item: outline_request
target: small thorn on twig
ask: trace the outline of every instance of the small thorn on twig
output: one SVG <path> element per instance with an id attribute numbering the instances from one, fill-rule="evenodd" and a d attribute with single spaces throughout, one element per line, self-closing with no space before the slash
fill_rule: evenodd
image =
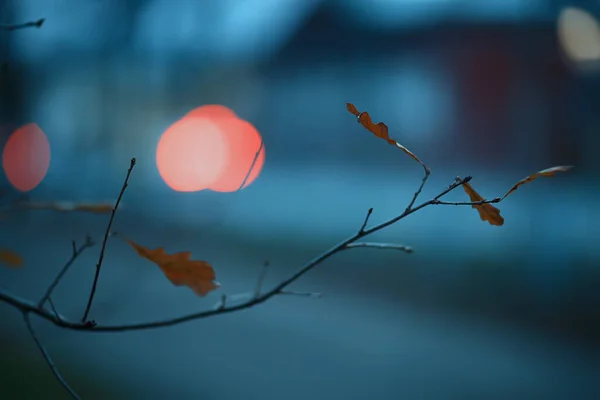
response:
<path id="1" fill-rule="evenodd" d="M 368 211 L 363 223 L 360 229 L 359 230 L 358 234 L 361 235 L 363 234 L 365 230 L 368 223 L 370 217 L 373 212 L 373 208 L 370 208 Z"/>
<path id="2" fill-rule="evenodd" d="M 93 328 L 97 326 L 97 324 L 95 320 L 89 320 L 85 322 L 84 325 L 87 328 Z"/>
<path id="3" fill-rule="evenodd" d="M 256 286 L 254 297 L 257 298 L 261 295 L 260 294 L 262 287 L 263 282 L 268 271 L 268 270 L 270 263 L 267 259 L 263 264 L 263 267 L 257 283 L 257 288 Z"/>
<path id="4" fill-rule="evenodd" d="M 77 250 L 76 241 L 74 240 L 72 240 L 72 256 L 73 258 L 77 256 Z"/>
<path id="5" fill-rule="evenodd" d="M 39 20 L 35 22 L 35 27 L 40 28 L 41 28 L 45 21 L 45 18 L 43 18 L 39 19 Z"/>
<path id="6" fill-rule="evenodd" d="M 212 308 L 214 310 L 220 311 L 224 309 L 225 309 L 227 302 L 228 298 L 226 294 L 222 294 L 219 300 Z"/>

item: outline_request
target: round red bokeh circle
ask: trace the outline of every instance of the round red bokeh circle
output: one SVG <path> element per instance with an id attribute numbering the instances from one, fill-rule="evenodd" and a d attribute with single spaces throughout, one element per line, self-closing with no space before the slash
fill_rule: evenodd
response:
<path id="1" fill-rule="evenodd" d="M 46 135 L 38 125 L 34 123 L 29 123 L 19 128 L 11 134 L 6 143 L 2 153 L 2 163 L 5 174 L 9 182 L 19 191 L 26 192 L 32 190 L 39 185 L 47 174 L 50 164 L 51 155 L 50 144 Z"/>

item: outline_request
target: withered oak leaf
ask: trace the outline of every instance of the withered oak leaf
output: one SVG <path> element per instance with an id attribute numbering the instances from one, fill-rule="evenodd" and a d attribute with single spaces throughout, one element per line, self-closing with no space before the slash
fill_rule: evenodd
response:
<path id="1" fill-rule="evenodd" d="M 208 262 L 200 260 L 191 260 L 191 252 L 185 251 L 172 254 L 167 254 L 164 248 L 149 249 L 129 239 L 125 240 L 132 246 L 139 256 L 153 262 L 158 265 L 164 274 L 174 286 L 180 286 L 184 285 L 189 287 L 198 295 L 203 297 L 220 286 L 215 280 L 215 271 Z"/>

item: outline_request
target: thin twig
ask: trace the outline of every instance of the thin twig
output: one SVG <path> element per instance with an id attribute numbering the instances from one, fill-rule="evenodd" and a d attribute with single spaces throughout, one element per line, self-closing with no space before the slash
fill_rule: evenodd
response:
<path id="1" fill-rule="evenodd" d="M 117 210 L 128 184 L 131 173 L 136 163 L 136 159 L 132 158 L 130 162 L 130 166 L 128 170 L 122 187 L 111 214 L 105 233 L 100 253 L 90 294 L 84 314 L 82 318 L 82 322 L 86 322 L 92 305 L 96 290 L 99 277 L 108 239 L 111 234 L 111 227 Z"/>
<path id="2" fill-rule="evenodd" d="M 71 257 L 65 264 L 48 288 L 46 292 L 39 302 L 38 307 L 42 308 L 47 300 L 49 299 L 53 291 L 60 282 L 68 270 L 74 262 L 82 253 L 86 249 L 91 247 L 95 244 L 88 235 L 84 244 L 77 248 L 75 241 L 72 241 L 72 253 Z"/>
<path id="3" fill-rule="evenodd" d="M 429 168 L 424 164 L 422 164 L 422 165 L 424 169 L 424 174 L 420 185 L 418 189 L 414 194 L 411 201 L 407 207 L 405 211 L 406 211 L 410 210 L 416 201 L 418 197 L 421 193 L 429 177 L 431 172 Z"/>
<path id="4" fill-rule="evenodd" d="M 288 290 L 284 290 L 279 293 L 279 295 L 292 295 L 305 297 L 320 298 L 324 295 L 320 292 L 301 292 Z"/>
<path id="5" fill-rule="evenodd" d="M 438 205 L 445 205 L 464 206 L 462 205 L 469 206 L 467 205 L 473 206 L 487 204 L 499 203 L 502 199 L 500 198 L 493 198 L 495 199 L 488 200 L 484 200 L 473 202 L 454 202 L 440 201 L 436 201 L 431 204 Z"/>
<path id="6" fill-rule="evenodd" d="M 45 22 L 45 18 L 42 18 L 36 21 L 32 21 L 19 24 L 0 24 L 0 30 L 9 31 L 13 31 L 28 28 L 41 28 L 44 22 Z"/>
<path id="7" fill-rule="evenodd" d="M 24 312 L 23 315 L 26 325 L 31 336 L 35 342 L 43 357 L 54 375 L 60 384 L 67 390 L 71 397 L 75 399 L 80 400 L 80 398 L 74 390 L 70 386 L 62 376 L 58 370 L 49 354 L 39 339 L 31 323 L 28 312 Z"/>
<path id="8" fill-rule="evenodd" d="M 351 243 L 346 246 L 346 248 L 361 248 L 361 247 L 365 248 L 386 249 L 403 251 L 407 253 L 413 253 L 413 247 L 397 244 L 389 243 L 367 242 L 354 242 L 356 243 Z"/>
<path id="9" fill-rule="evenodd" d="M 433 200 L 437 200 L 449 193 L 449 192 L 466 183 L 468 183 L 472 180 L 472 176 L 468 176 L 464 178 L 456 177 L 453 183 L 449 185 L 446 189 L 439 194 L 433 198 Z"/>
<path id="10" fill-rule="evenodd" d="M 368 211 L 363 223 L 360 229 L 359 230 L 359 234 L 363 234 L 364 231 L 367 225 L 371 215 L 373 211 L 373 208 L 370 208 Z"/>
<path id="11" fill-rule="evenodd" d="M 264 146 L 264 141 L 261 137 L 261 140 L 260 145 L 257 151 L 250 167 L 242 183 L 238 189 L 238 191 L 242 189 L 246 183 L 253 170 L 255 165 L 262 150 Z"/>

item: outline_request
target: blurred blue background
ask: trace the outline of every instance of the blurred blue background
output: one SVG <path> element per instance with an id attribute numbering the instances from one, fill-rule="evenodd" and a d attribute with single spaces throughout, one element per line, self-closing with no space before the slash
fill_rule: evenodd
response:
<path id="1" fill-rule="evenodd" d="M 53 162 L 42 184 L 27 195 L 33 200 L 114 201 L 132 156 L 139 161 L 113 227 L 148 247 L 163 246 L 169 251 L 189 250 L 214 264 L 221 289 L 204 298 L 170 284 L 156 266 L 139 259 L 126 244 L 114 240 L 109 246 L 91 317 L 103 324 L 155 320 L 212 307 L 221 295 L 253 290 L 264 260 L 273 265 L 264 285 L 271 285 L 317 254 L 355 232 L 372 206 L 374 224 L 402 213 L 421 179 L 421 167 L 359 126 L 344 106 L 348 101 L 390 127 L 390 135 L 416 153 L 433 171 L 422 200 L 437 194 L 457 176 L 473 175 L 473 185 L 487 198 L 501 195 L 520 178 L 551 165 L 574 164 L 574 172 L 535 182 L 519 190 L 499 206 L 506 221 L 503 227 L 488 226 L 470 207 L 429 207 L 371 238 L 414 246 L 415 254 L 359 249 L 336 255 L 293 286 L 294 290 L 324 292 L 324 298 L 280 297 L 251 310 L 154 331 L 103 334 L 68 332 L 35 320 L 38 332 L 64 375 L 84 398 L 279 399 L 600 399 L 600 268 L 599 232 L 600 67 L 600 3 L 591 1 L 533 0 L 0 0 L 0 23 L 18 23 L 46 17 L 43 28 L 0 33 L 0 58 L 10 66 L 0 79 L 0 133 L 3 144 L 16 127 L 35 121 L 50 138 Z M 234 193 L 177 193 L 166 187 L 156 169 L 154 155 L 161 132 L 187 112 L 203 104 L 224 104 L 257 127 L 265 141 L 266 161 L 261 174 L 248 188 Z M 26 267 L 0 270 L 1 287 L 36 301 L 71 254 L 70 240 L 100 239 L 109 216 L 31 212 L 12 213 L 2 221 L 2 246 L 22 253 Z M 66 398 L 26 333 L 19 312 L 1 304 L 0 394 L 4 398 Z M 60 312 L 78 320 L 83 313 L 99 250 L 97 246 L 83 255 L 53 296 Z M 2 175 L 4 206 L 19 195 Z M 459 189 L 448 200 L 467 201 Z"/>

